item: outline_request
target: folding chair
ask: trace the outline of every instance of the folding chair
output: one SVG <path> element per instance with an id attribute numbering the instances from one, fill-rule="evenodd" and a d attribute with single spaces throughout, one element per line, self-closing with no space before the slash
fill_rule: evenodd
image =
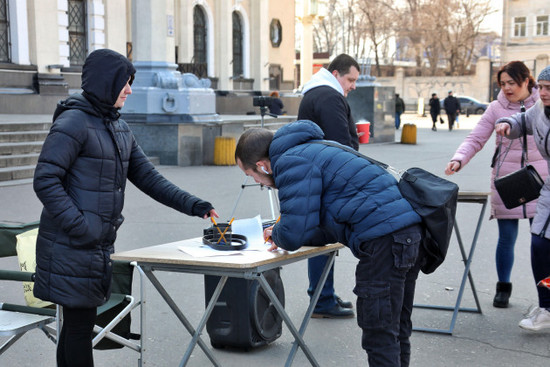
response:
<path id="1" fill-rule="evenodd" d="M 131 333 L 131 311 L 142 305 L 143 285 L 142 279 L 143 273 L 139 272 L 140 288 L 140 298 L 132 296 L 132 286 L 134 263 L 123 261 L 113 261 L 112 293 L 108 301 L 98 308 L 96 325 L 94 329 L 95 334 L 92 343 L 95 349 L 114 349 L 127 347 L 139 353 L 138 366 L 142 363 L 142 349 L 140 337 L 143 314 L 143 308 L 140 307 L 140 334 Z M 0 354 L 6 350 L 26 332 L 35 328 L 42 329 L 55 344 L 58 339 L 58 333 L 61 329 L 62 321 L 62 308 L 58 305 L 55 309 L 41 308 L 5 303 L 0 303 L 0 336 L 12 336 L 5 344 L 0 347 Z M 0 257 L 17 256 L 16 245 L 16 235 L 20 234 L 38 227 L 38 222 L 19 225 L 7 224 L 0 223 Z M 34 272 L 11 271 L 0 270 L 0 280 L 33 281 Z M 52 328 L 49 324 L 56 320 L 56 327 Z"/>
<path id="2" fill-rule="evenodd" d="M 45 327 L 56 320 L 56 310 L 54 309 L 32 307 L 20 304 L 1 302 L 4 300 L 0 299 L 0 336 L 10 338 L 0 346 L 0 355 L 4 352 L 27 332 L 36 329 L 42 330 L 51 341 L 56 342 L 55 331 L 53 332 Z M 38 221 L 26 224 L 0 224 L 0 257 L 17 257 L 16 246 L 16 236 L 21 233 L 31 230 L 38 227 Z M 34 273 L 17 270 L 10 270 L 0 269 L 0 280 L 24 282 L 32 282 L 34 278 Z"/>

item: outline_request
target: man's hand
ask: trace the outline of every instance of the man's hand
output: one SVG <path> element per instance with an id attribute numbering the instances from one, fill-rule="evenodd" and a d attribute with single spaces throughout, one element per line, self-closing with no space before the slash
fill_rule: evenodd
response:
<path id="1" fill-rule="evenodd" d="M 505 136 L 509 135 L 510 131 L 510 125 L 507 123 L 498 123 L 495 127 L 495 132 L 498 134 L 496 135 Z"/>
<path id="2" fill-rule="evenodd" d="M 271 238 L 272 230 L 273 230 L 273 226 L 271 226 L 264 229 L 263 235 L 265 243 L 270 243 L 271 245 L 268 251 L 275 251 L 279 248 L 278 247 L 273 241 Z"/>

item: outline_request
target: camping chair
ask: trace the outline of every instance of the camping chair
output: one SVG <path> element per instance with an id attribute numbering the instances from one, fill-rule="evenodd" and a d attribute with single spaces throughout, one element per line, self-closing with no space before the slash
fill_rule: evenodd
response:
<path id="1" fill-rule="evenodd" d="M 139 274 L 140 284 L 140 297 L 137 298 L 131 295 L 134 263 L 119 261 L 113 261 L 112 293 L 108 301 L 98 308 L 96 325 L 94 329 L 95 334 L 92 344 L 95 349 L 114 349 L 127 347 L 139 353 L 138 367 L 142 362 L 142 348 L 139 334 L 135 334 L 130 331 L 131 319 L 131 311 L 142 305 L 143 286 L 141 270 Z M 57 342 L 62 323 L 62 308 L 58 304 L 55 309 L 34 307 L 14 304 L 0 303 L 0 336 L 12 336 L 7 342 L 0 347 L 0 355 L 28 331 L 37 328 L 42 329 L 52 341 Z M 19 225 L 0 223 L 0 257 L 17 256 L 16 246 L 17 242 L 16 236 L 38 227 L 38 222 Z M 34 272 L 12 271 L 0 270 L 0 280 L 32 281 L 34 277 Z M 52 328 L 49 324 L 56 320 L 56 327 Z M 142 322 L 143 308 L 140 308 L 140 317 Z M 5 326 L 5 321 L 16 320 Z"/>
<path id="2" fill-rule="evenodd" d="M 14 303 L 5 303 L 3 299 L 0 299 L 0 336 L 10 338 L 0 346 L 0 355 L 4 352 L 27 332 L 34 329 L 40 329 L 55 343 L 57 339 L 46 326 L 56 320 L 56 310 L 54 309 L 33 307 Z M 17 257 L 16 246 L 16 236 L 22 233 L 38 227 L 38 221 L 26 224 L 0 224 L 0 257 Z M 24 282 L 32 282 L 34 278 L 34 273 L 25 271 L 0 269 L 0 280 Z"/>

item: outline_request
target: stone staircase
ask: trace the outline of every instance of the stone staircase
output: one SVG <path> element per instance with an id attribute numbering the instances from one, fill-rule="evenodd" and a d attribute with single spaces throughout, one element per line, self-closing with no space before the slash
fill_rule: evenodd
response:
<path id="1" fill-rule="evenodd" d="M 42 121 L 0 121 L 0 185 L 5 184 L 15 184 L 23 182 L 30 182 L 33 176 L 38 157 L 42 147 L 43 142 L 49 131 L 51 124 L 45 117 Z"/>

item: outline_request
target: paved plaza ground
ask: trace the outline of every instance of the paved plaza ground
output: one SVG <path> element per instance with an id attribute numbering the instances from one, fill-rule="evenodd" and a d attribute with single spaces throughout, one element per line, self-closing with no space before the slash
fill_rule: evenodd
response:
<path id="1" fill-rule="evenodd" d="M 550 366 L 550 332 L 532 333 L 524 331 L 517 326 L 524 313 L 537 299 L 529 261 L 529 234 L 527 221 L 521 221 L 512 280 L 514 286 L 510 307 L 506 309 L 493 309 L 492 302 L 497 279 L 494 258 L 497 236 L 497 222 L 488 220 L 491 212 L 487 207 L 471 270 L 481 305 L 482 314 L 460 312 L 452 336 L 414 331 L 412 338 L 412 367 L 482 366 L 486 367 L 519 366 Z M 396 131 L 396 142 L 361 145 L 360 152 L 398 168 L 421 167 L 440 175 L 451 156 L 478 120 L 480 116 L 460 117 L 460 127 L 449 133 L 445 125 L 439 125 L 439 131 L 433 132 L 428 118 L 405 113 L 403 120 L 417 125 L 417 145 L 399 144 L 401 131 Z M 116 249 L 121 251 L 201 236 L 208 222 L 180 214 L 153 201 L 129 183 L 123 215 L 127 218 L 119 231 Z M 150 283 L 146 282 L 147 302 L 146 307 L 145 366 L 178 366 L 190 337 Z M 189 167 L 159 166 L 159 171 L 175 183 L 188 191 L 212 202 L 224 221 L 230 216 L 244 179 L 243 175 L 236 166 L 211 166 Z M 360 332 L 355 319 L 340 320 L 312 319 L 306 332 L 305 339 L 321 366 L 337 366 L 358 367 L 367 365 L 366 356 L 360 345 Z M 454 306 L 464 268 L 456 238 L 453 237 L 447 260 L 434 274 L 419 276 L 416 295 L 416 303 Z M 293 339 L 287 328 L 283 326 L 283 335 L 270 345 L 245 352 L 235 349 L 214 350 L 215 355 L 223 366 L 283 366 Z M 0 366 L 55 366 L 55 346 L 38 331 L 31 331 L 0 358 Z M 204 311 L 203 277 L 199 275 L 163 273 L 158 275 L 191 321 L 196 324 Z M 0 187 L 0 222 L 11 221 L 29 222 L 38 219 L 41 207 L 33 192 L 31 183 Z M 286 310 L 297 324 L 306 310 L 307 301 L 307 270 L 306 261 L 286 266 L 281 271 L 286 293 Z M 490 164 L 495 142 L 492 138 L 483 150 L 458 174 L 449 178 L 459 184 L 461 191 L 489 192 Z M 259 215 L 270 218 L 268 192 L 253 186 L 244 190 L 235 214 L 238 219 Z M 342 298 L 355 300 L 353 290 L 356 259 L 345 249 L 337 256 L 335 278 L 337 292 Z M 457 221 L 465 246 L 469 249 L 481 205 L 477 204 L 458 204 Z M 137 353 L 127 350 L 95 351 L 96 366 L 122 367 L 137 366 Z M 413 316 L 414 325 L 418 327 L 449 328 L 451 312 L 415 308 Z M 0 283 L 1 297 L 22 298 L 22 292 L 11 284 Z M 188 366 L 211 366 L 201 350 L 196 347 Z M 476 306 L 469 285 L 465 289 L 462 305 L 468 307 Z M 300 350 L 293 365 L 301 367 L 310 365 Z M 13 263 L 0 260 L 0 266 L 12 267 Z M 140 320 L 134 316 L 133 327 L 136 332 Z M 202 336 L 209 345 L 207 332 Z"/>

